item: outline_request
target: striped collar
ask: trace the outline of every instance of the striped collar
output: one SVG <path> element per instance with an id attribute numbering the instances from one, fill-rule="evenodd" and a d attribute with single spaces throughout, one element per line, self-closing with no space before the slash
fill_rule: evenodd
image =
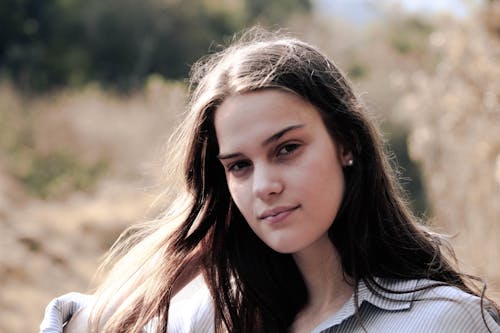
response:
<path id="1" fill-rule="evenodd" d="M 415 292 L 412 291 L 416 289 L 419 280 L 402 280 L 396 279 L 374 278 L 375 282 L 380 285 L 382 289 L 372 284 L 368 285 L 364 280 L 360 281 L 357 288 L 358 296 L 358 305 L 360 306 L 365 302 L 372 304 L 374 306 L 387 311 L 403 311 L 409 309 L 415 297 Z M 353 294 L 350 299 L 343 305 L 341 309 L 317 326 L 311 333 L 318 333 L 331 327 L 339 324 L 343 321 L 355 315 L 355 300 Z M 384 288 L 397 293 L 385 291 Z"/>

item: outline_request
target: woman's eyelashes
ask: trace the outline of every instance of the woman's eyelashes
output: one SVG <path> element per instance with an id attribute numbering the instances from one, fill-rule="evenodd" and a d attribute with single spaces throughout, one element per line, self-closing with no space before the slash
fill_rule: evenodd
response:
<path id="1" fill-rule="evenodd" d="M 251 166 L 251 162 L 247 160 L 239 160 L 237 161 L 236 161 L 227 165 L 227 168 L 228 172 L 235 174 L 239 174 L 242 173 Z"/>
<path id="2" fill-rule="evenodd" d="M 285 156 L 290 155 L 297 151 L 301 146 L 299 143 L 295 142 L 289 142 L 278 146 L 276 155 L 278 158 L 281 157 Z"/>
<path id="3" fill-rule="evenodd" d="M 303 144 L 296 142 L 288 142 L 277 146 L 275 149 L 271 150 L 271 154 L 270 159 L 273 162 L 280 162 L 285 161 L 292 158 L 299 151 Z M 237 176 L 245 174 L 252 166 L 253 162 L 249 159 L 242 159 L 240 160 L 236 160 L 226 165 L 227 172 Z"/>

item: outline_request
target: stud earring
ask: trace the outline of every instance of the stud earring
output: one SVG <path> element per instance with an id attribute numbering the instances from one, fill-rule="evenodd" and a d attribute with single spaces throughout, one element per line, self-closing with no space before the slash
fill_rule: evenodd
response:
<path id="1" fill-rule="evenodd" d="M 354 163 L 353 159 L 349 159 L 347 162 L 347 166 L 352 166 Z"/>

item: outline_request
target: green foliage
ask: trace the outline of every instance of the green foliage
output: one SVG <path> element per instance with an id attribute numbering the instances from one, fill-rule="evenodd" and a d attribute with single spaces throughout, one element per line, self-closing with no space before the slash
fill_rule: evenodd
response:
<path id="1" fill-rule="evenodd" d="M 91 189 L 99 178 L 107 168 L 107 164 L 103 161 L 99 161 L 91 164 L 84 163 L 78 160 L 78 158 L 69 153 L 56 152 L 45 155 L 41 155 L 36 153 L 30 156 L 29 164 L 25 169 L 23 174 L 17 175 L 18 179 L 22 182 L 28 192 L 41 198 L 58 197 L 73 191 L 85 191 Z"/>
<path id="2" fill-rule="evenodd" d="M 75 191 L 89 191 L 106 172 L 109 164 L 103 159 L 92 162 L 84 162 L 76 155 L 67 151 L 57 150 L 42 152 L 37 149 L 34 134 L 37 121 L 33 114 L 22 108 L 14 109 L 10 106 L 0 106 L 0 157 L 5 159 L 7 172 L 22 185 L 26 192 L 36 197 L 45 198 L 61 197 Z"/>
<path id="3" fill-rule="evenodd" d="M 433 30 L 433 26 L 420 17 L 411 17 L 397 22 L 395 22 L 391 25 L 390 42 L 393 48 L 400 53 L 405 54 L 418 52 L 422 52 L 426 49 L 426 45 L 429 35 Z"/>
<path id="4" fill-rule="evenodd" d="M 246 24 L 249 25 L 253 24 L 257 21 L 263 24 L 275 24 L 282 23 L 284 18 L 290 14 L 296 12 L 307 12 L 311 11 L 312 7 L 311 1 L 307 0 L 270 1 L 265 0 L 247 0 L 245 1 Z"/>
<path id="5" fill-rule="evenodd" d="M 397 125 L 388 123 L 384 126 L 389 139 L 388 143 L 391 151 L 394 155 L 394 165 L 398 174 L 399 180 L 407 194 L 407 198 L 411 198 L 410 205 L 417 216 L 428 216 L 430 207 L 428 202 L 420 169 L 418 165 L 411 159 L 409 155 L 407 142 L 408 138 L 408 130 Z"/>
<path id="6" fill-rule="evenodd" d="M 308 12 L 311 8 L 310 0 L 285 0 L 263 1 L 245 0 L 235 1 L 233 6 L 226 6 L 225 2 L 213 0 L 61 0 L 4 0 L 0 5 L 0 19 L 2 26 L 0 33 L 0 68 L 16 82 L 19 87 L 32 90 L 44 90 L 63 85 L 77 86 L 90 81 L 98 81 L 107 86 L 126 89 L 140 85 L 148 75 L 156 73 L 171 79 L 185 78 L 192 63 L 207 52 L 214 41 L 218 42 L 247 26 L 260 22 L 267 25 L 281 24 L 294 12 Z"/>
<path id="7" fill-rule="evenodd" d="M 39 89 L 54 85 L 66 83 L 67 78 L 73 75 L 72 70 L 81 71 L 85 66 L 85 57 L 79 45 L 78 37 L 81 33 L 81 28 L 78 23 L 74 5 L 70 7 L 68 1 L 56 0 L 37 1 L 33 0 L 6 0 L 0 6 L 0 18 L 2 22 L 2 32 L 0 46 L 0 66 L 21 86 Z"/>
<path id="8" fill-rule="evenodd" d="M 359 62 L 353 62 L 348 67 L 347 72 L 350 79 L 356 80 L 364 78 L 368 73 L 368 67 L 363 64 Z"/>

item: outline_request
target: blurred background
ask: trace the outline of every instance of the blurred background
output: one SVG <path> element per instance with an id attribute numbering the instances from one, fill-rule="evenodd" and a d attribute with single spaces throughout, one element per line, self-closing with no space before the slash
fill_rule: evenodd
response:
<path id="1" fill-rule="evenodd" d="M 366 105 L 379 121 L 415 213 L 438 231 L 450 235 L 463 269 L 486 279 L 491 296 L 499 302 L 500 269 L 500 1 L 298 0 L 3 0 L 0 4 L 0 332 L 36 332 L 45 306 L 55 296 L 66 292 L 87 290 L 100 258 L 126 226 L 153 217 L 158 210 L 155 199 L 162 189 L 162 162 L 165 143 L 175 125 L 182 117 L 186 100 L 186 80 L 190 67 L 196 59 L 228 43 L 233 33 L 256 24 L 271 28 L 281 27 L 318 46 L 346 72 Z"/>

